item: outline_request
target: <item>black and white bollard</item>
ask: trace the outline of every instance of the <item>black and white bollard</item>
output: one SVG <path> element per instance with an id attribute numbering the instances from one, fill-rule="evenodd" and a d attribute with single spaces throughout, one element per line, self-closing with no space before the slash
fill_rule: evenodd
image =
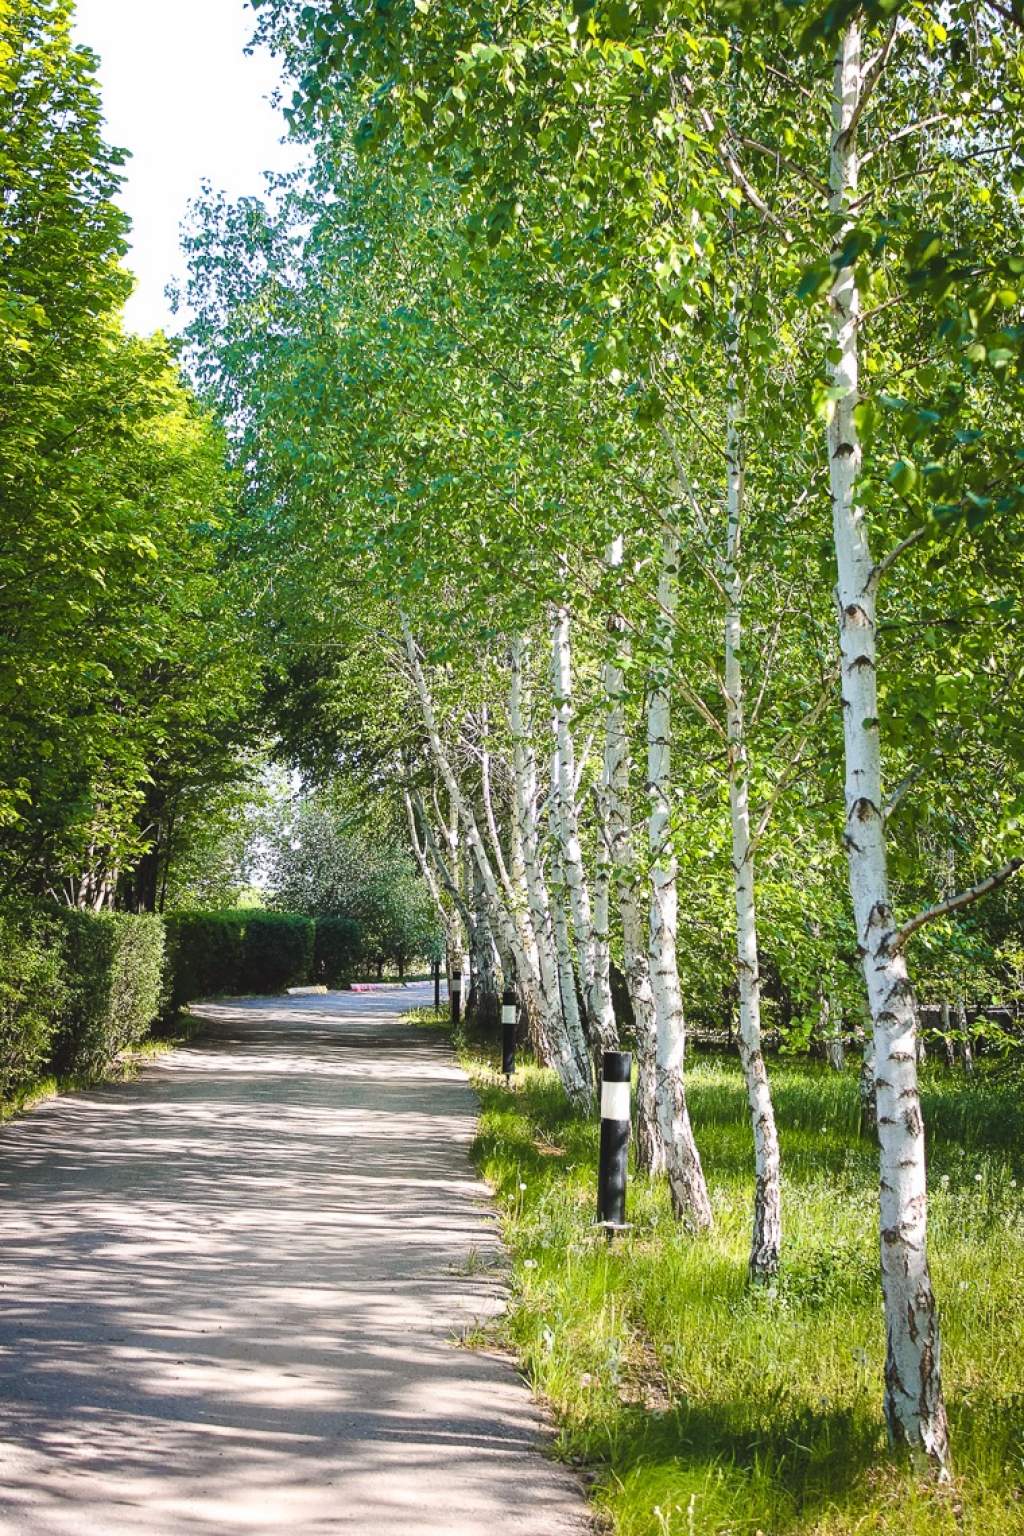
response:
<path id="1" fill-rule="evenodd" d="M 516 992 L 514 988 L 506 988 L 503 994 L 502 1011 L 502 1070 L 510 1087 L 516 1069 L 516 1034 L 517 1012 Z"/>
<path id="2" fill-rule="evenodd" d="M 453 1026 L 458 1026 L 460 1020 L 462 996 L 462 975 L 461 968 L 453 971 L 451 985 L 451 1016 Z"/>
<path id="3" fill-rule="evenodd" d="M 440 1005 L 440 987 L 441 963 L 438 959 L 434 964 L 433 968 L 434 974 L 433 978 L 434 982 L 434 1012 L 439 1015 L 441 1010 Z"/>
<path id="4" fill-rule="evenodd" d="M 630 1115 L 632 1055 L 628 1052 L 604 1052 L 602 1063 L 600 1155 L 598 1189 L 598 1225 L 603 1226 L 610 1240 L 616 1231 L 627 1230 L 626 1201 Z"/>

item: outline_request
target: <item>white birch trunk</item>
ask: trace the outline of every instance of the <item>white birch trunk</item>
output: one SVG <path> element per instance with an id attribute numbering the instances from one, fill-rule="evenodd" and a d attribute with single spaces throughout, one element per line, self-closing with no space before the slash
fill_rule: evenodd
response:
<path id="1" fill-rule="evenodd" d="M 542 997 L 543 1027 L 549 1039 L 549 1049 L 558 1054 L 560 1074 L 572 1099 L 588 1104 L 592 1095 L 590 1062 L 578 1016 L 570 1017 L 563 1012 L 550 898 L 541 863 L 536 813 L 537 793 L 536 759 L 526 717 L 524 676 L 526 653 L 520 637 L 514 638 L 511 648 L 510 724 L 513 738 L 513 761 L 518 832 L 517 846 L 521 854 Z"/>
<path id="2" fill-rule="evenodd" d="M 915 1062 L 916 1006 L 903 953 L 892 948 L 895 926 L 889 896 L 882 789 L 876 666 L 875 572 L 863 512 L 855 497 L 862 456 L 855 416 L 859 383 L 858 333 L 860 298 L 853 267 L 837 267 L 830 295 L 833 386 L 841 391 L 827 432 L 836 557 L 846 775 L 845 841 L 853 909 L 874 1029 L 874 1069 L 880 1155 L 880 1250 L 887 1337 L 885 1409 L 891 1437 L 945 1476 L 948 1460 L 948 1431 L 940 1375 L 940 1334 L 927 1257 L 927 1198 L 924 1136 Z M 830 172 L 831 210 L 841 220 L 857 190 L 858 166 L 855 130 L 863 82 L 859 25 L 853 21 L 842 35 L 835 64 Z M 845 231 L 840 227 L 836 249 L 841 249 Z"/>
<path id="3" fill-rule="evenodd" d="M 607 962 L 602 968 L 597 955 L 591 904 L 581 848 L 575 799 L 575 760 L 571 729 L 572 697 L 570 618 L 568 609 L 563 606 L 554 611 L 552 635 L 552 676 L 555 711 L 556 751 L 552 806 L 574 927 L 581 984 L 586 1007 L 587 1025 L 597 1053 L 618 1048 L 618 1036 L 612 1003 Z"/>
<path id="4" fill-rule="evenodd" d="M 842 1018 L 829 994 L 823 991 L 820 1000 L 820 1028 L 825 1046 L 826 1059 L 831 1069 L 842 1073 L 845 1063 L 845 1050 L 842 1029 Z"/>
<path id="5" fill-rule="evenodd" d="M 738 1048 L 744 1073 L 753 1133 L 755 1160 L 755 1196 L 749 1270 L 752 1279 L 759 1281 L 777 1274 L 781 1241 L 781 1174 L 779 1144 L 761 1036 L 761 988 L 756 920 L 754 851 L 751 840 L 749 800 L 749 767 L 745 728 L 742 659 L 742 586 L 739 568 L 744 487 L 744 450 L 740 428 L 741 406 L 738 391 L 738 320 L 734 309 L 730 317 L 726 453 L 726 533 L 723 583 L 726 599 L 725 630 L 725 669 L 729 786 L 731 821 L 739 1011 Z"/>
<path id="6" fill-rule="evenodd" d="M 653 1175 L 664 1171 L 664 1152 L 658 1124 L 656 1097 L 656 1019 L 640 894 L 643 881 L 638 867 L 630 799 L 630 755 L 625 716 L 625 676 L 622 664 L 630 647 L 620 623 L 613 621 L 612 630 L 618 638 L 618 654 L 611 654 L 605 664 L 603 681 L 607 704 L 602 782 L 608 842 L 623 940 L 624 972 L 634 1018 L 637 1050 L 636 1151 L 638 1168 Z M 623 542 L 620 536 L 608 549 L 608 563 L 613 568 L 622 564 Z"/>
<path id="7" fill-rule="evenodd" d="M 656 1023 L 656 1103 L 674 1212 L 698 1231 L 713 1225 L 711 1204 L 687 1108 L 684 1077 L 686 1033 L 677 961 L 677 863 L 671 829 L 671 709 L 670 686 L 672 641 L 678 598 L 678 537 L 666 526 L 662 536 L 662 557 L 658 590 L 660 609 L 659 638 L 665 661 L 651 677 L 648 707 L 648 789 L 650 804 L 648 829 L 651 864 L 651 897 L 649 927 L 649 957 Z"/>
<path id="8" fill-rule="evenodd" d="M 957 1005 L 957 1018 L 961 1039 L 961 1052 L 964 1071 L 968 1075 L 972 1075 L 974 1071 L 973 1049 L 970 1034 L 966 1006 L 961 998 Z"/>
<path id="9" fill-rule="evenodd" d="M 567 1093 L 576 1102 L 589 1106 L 592 1095 L 587 1057 L 584 1050 L 582 1070 L 574 1044 L 570 1039 L 560 1009 L 550 1007 L 550 995 L 531 964 L 531 958 L 521 942 L 519 931 L 504 901 L 471 807 L 466 800 L 439 734 L 432 702 L 412 632 L 404 620 L 402 625 L 406 652 L 432 754 L 465 833 L 467 842 L 478 868 L 487 898 L 498 919 L 505 943 L 515 954 L 520 978 L 540 995 L 545 1031 L 540 1043 L 546 1054 L 543 1059 L 558 1072 Z"/>

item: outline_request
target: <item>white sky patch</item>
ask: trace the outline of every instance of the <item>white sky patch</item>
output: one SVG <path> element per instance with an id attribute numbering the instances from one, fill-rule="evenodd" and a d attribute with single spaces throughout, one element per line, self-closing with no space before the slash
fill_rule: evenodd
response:
<path id="1" fill-rule="evenodd" d="M 253 12 L 239 0 L 77 0 L 76 39 L 101 55 L 99 76 L 109 141 L 132 152 L 121 202 L 134 223 L 129 263 L 138 283 L 125 315 L 129 327 L 139 333 L 178 328 L 163 292 L 170 281 L 185 275 L 179 233 L 190 202 L 204 178 L 233 198 L 263 192 L 263 172 L 291 169 L 302 159 L 297 147 L 283 144 L 284 118 L 268 99 L 279 83 L 278 63 L 265 51 L 247 57 L 244 51 L 254 27 Z"/>

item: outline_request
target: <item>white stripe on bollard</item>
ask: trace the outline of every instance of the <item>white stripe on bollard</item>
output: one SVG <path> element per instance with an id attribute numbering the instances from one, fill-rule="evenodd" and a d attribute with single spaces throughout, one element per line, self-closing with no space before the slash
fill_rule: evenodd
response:
<path id="1" fill-rule="evenodd" d="M 618 1121 L 628 1121 L 630 1117 L 630 1092 L 631 1086 L 629 1082 L 616 1082 L 604 1080 L 602 1084 L 601 1095 L 601 1118 Z"/>
<path id="2" fill-rule="evenodd" d="M 516 1024 L 517 1010 L 515 1005 L 503 1005 L 502 1010 L 502 1023 L 506 1025 L 509 1024 Z"/>

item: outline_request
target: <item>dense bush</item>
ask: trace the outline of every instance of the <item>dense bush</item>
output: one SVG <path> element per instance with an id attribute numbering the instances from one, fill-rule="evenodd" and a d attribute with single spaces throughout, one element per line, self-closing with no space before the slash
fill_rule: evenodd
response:
<path id="1" fill-rule="evenodd" d="M 329 916 L 316 919 L 313 977 L 315 981 L 331 987 L 344 986 L 357 971 L 363 952 L 361 927 L 354 919 L 338 916 Z"/>
<path id="2" fill-rule="evenodd" d="M 165 1012 L 172 1013 L 194 999 L 211 996 L 274 992 L 309 981 L 314 966 L 314 923 L 310 918 L 254 909 L 215 913 L 175 913 L 166 919 L 168 934 L 168 974 L 165 997 Z"/>
<path id="3" fill-rule="evenodd" d="M 310 981 L 314 952 L 314 923 L 312 919 L 291 914 L 258 910 L 246 915 L 244 942 L 243 991 L 255 993 L 278 992 L 291 985 L 300 985 Z"/>
<path id="4" fill-rule="evenodd" d="M 206 913 L 175 913 L 165 919 L 167 931 L 167 971 L 164 1012 L 171 1015 L 193 999 L 222 994 L 237 994 L 241 991 L 244 966 L 244 938 L 246 914 L 242 912 Z"/>
<path id="5" fill-rule="evenodd" d="M 91 1075 L 104 1071 L 121 1051 L 145 1037 L 160 1008 L 164 961 L 164 925 L 159 916 L 115 913 L 94 914 L 75 910 L 62 914 L 67 999 L 52 1058 L 57 1072 Z"/>
<path id="6" fill-rule="evenodd" d="M 67 990 L 62 977 L 61 954 L 51 935 L 39 921 L 20 915 L 0 915 L 0 1102 L 33 1082 L 49 1064 L 54 1038 L 59 1028 Z"/>

